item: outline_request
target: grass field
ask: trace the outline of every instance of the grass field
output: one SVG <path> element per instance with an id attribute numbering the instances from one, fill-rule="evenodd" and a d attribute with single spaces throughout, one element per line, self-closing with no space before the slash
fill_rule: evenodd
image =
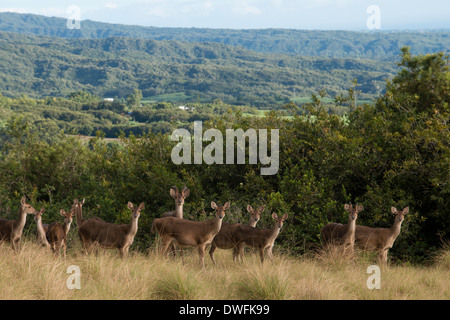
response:
<path id="1" fill-rule="evenodd" d="M 147 254 L 136 252 L 130 252 L 130 256 L 124 260 L 120 259 L 116 251 L 99 250 L 98 254 L 84 255 L 76 248 L 69 250 L 66 260 L 55 256 L 45 249 L 38 246 L 30 241 L 23 241 L 21 253 L 15 254 L 7 244 L 0 245 L 0 299 L 126 299 L 179 300 L 184 299 L 227 300 L 232 299 L 245 300 L 358 299 L 450 299 L 450 250 L 443 250 L 430 266 L 393 265 L 380 270 L 381 289 L 368 289 L 367 282 L 370 275 L 367 271 L 368 266 L 372 264 L 368 258 L 360 257 L 355 260 L 342 259 L 331 253 L 320 253 L 298 258 L 277 253 L 273 262 L 268 261 L 261 267 L 257 254 L 247 252 L 244 263 L 233 263 L 230 250 L 216 250 L 217 265 L 213 265 L 207 255 L 205 269 L 200 269 L 197 251 L 187 250 L 183 258 L 163 258 L 152 250 Z M 68 289 L 67 282 L 72 275 L 66 271 L 72 264 L 80 269 L 80 289 Z"/>

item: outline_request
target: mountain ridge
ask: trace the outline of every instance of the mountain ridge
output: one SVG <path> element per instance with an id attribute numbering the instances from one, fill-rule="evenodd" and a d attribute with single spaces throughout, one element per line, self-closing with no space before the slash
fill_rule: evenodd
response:
<path id="1" fill-rule="evenodd" d="M 67 19 L 56 17 L 48 17 L 39 15 L 4 12 L 0 14 L 0 30 L 25 34 L 46 35 L 67 38 L 88 38 L 95 39 L 121 36 L 145 39 L 164 40 L 177 40 L 185 42 L 213 42 L 236 46 L 240 46 L 253 51 L 265 53 L 277 53 L 312 56 L 360 58 L 367 58 L 381 60 L 387 59 L 391 60 L 398 56 L 400 48 L 406 45 L 412 47 L 412 54 L 425 54 L 440 51 L 449 52 L 450 44 L 450 37 L 447 31 L 433 31 L 424 33 L 420 31 L 413 32 L 409 31 L 399 32 L 374 32 L 279 29 L 223 29 L 201 28 L 167 28 L 107 23 L 90 20 L 81 20 L 81 29 L 69 29 L 66 25 Z"/>

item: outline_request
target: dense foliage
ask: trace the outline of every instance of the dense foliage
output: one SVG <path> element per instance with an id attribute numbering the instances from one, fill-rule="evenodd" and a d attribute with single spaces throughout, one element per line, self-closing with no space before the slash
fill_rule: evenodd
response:
<path id="1" fill-rule="evenodd" d="M 144 99 L 157 101 L 210 102 L 217 99 L 234 104 L 249 104 L 260 107 L 271 107 L 285 103 L 297 97 L 303 97 L 325 88 L 332 96 L 345 92 L 347 84 L 356 78 L 360 86 L 360 99 L 372 99 L 384 89 L 384 79 L 389 78 L 397 71 L 394 63 L 359 59 L 307 57 L 256 53 L 242 48 L 214 43 L 191 43 L 165 40 L 161 41 L 118 37 L 92 40 L 29 36 L 11 33 L 0 32 L 0 91 L 5 95 L 15 97 L 25 94 L 32 97 L 52 96 L 65 97 L 74 92 L 83 90 L 101 97 L 124 98 L 135 90 L 140 90 Z"/>
<path id="2" fill-rule="evenodd" d="M 203 122 L 203 129 L 216 128 L 225 134 L 227 128 L 280 129 L 280 169 L 275 176 L 260 176 L 260 165 L 175 165 L 170 158 L 174 144 L 167 134 L 149 132 L 139 136 L 123 136 L 119 142 L 107 143 L 100 135 L 88 143 L 32 122 L 27 116 L 12 115 L 4 102 L 11 98 L 2 97 L 2 114 L 10 115 L 1 126 L 3 147 L 0 162 L 0 214 L 3 219 L 16 217 L 20 197 L 25 193 L 35 207 L 46 206 L 44 221 L 59 220 L 58 213 L 61 208 L 67 209 L 75 197 L 86 197 L 85 216 L 98 216 L 109 222 L 126 223 L 131 219 L 126 201 L 147 203 L 139 223 L 135 247 L 145 250 L 151 242 L 150 226 L 153 219 L 175 207 L 168 193 L 171 185 L 188 186 L 191 192 L 185 203 L 185 217 L 192 219 L 204 219 L 202 211 L 210 212 L 209 203 L 231 201 L 232 205 L 227 221 L 246 221 L 245 207 L 249 204 L 256 206 L 264 203 L 267 207 L 259 227 L 272 226 L 269 212 L 289 213 L 289 218 L 276 243 L 295 254 L 304 253 L 318 245 L 321 226 L 331 221 L 346 222 L 344 203 L 360 203 L 365 206 L 358 219 L 358 224 L 388 228 L 393 222 L 390 206 L 411 208 L 403 224 L 402 231 L 391 252 L 395 260 L 425 262 L 450 236 L 450 156 L 449 107 L 450 77 L 448 57 L 441 54 L 414 56 L 405 47 L 399 66 L 401 70 L 388 84 L 385 94 L 380 95 L 373 105 L 353 106 L 354 90 L 336 100 L 339 105 L 349 105 L 351 109 L 346 117 L 330 114 L 321 101 L 324 93 L 313 96 L 312 103 L 300 107 L 292 103 L 286 107 L 293 117 L 283 117 L 275 110 L 262 117 L 249 117 L 236 110 L 212 117 Z M 89 94 L 73 94 L 72 99 L 96 99 Z M 29 98 L 23 104 L 38 109 Z M 81 102 L 73 101 L 74 108 L 82 107 Z M 161 104 L 156 110 L 164 110 L 167 105 Z M 104 106 L 99 111 L 108 112 Z M 84 114 L 79 120 L 86 121 Z"/>

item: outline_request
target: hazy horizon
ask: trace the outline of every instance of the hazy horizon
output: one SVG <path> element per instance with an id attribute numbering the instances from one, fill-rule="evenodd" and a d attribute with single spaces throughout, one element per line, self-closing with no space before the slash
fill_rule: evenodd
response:
<path id="1" fill-rule="evenodd" d="M 450 1 L 430 0 L 426 2 L 415 0 L 407 1 L 327 0 L 223 0 L 111 0 L 89 1 L 85 0 L 57 1 L 42 0 L 38 3 L 27 0 L 4 0 L 0 6 L 0 12 L 28 13 L 54 17 L 68 18 L 73 16 L 73 6 L 78 9 L 80 20 L 90 20 L 108 23 L 152 27 L 172 27 L 226 29 L 286 29 L 309 30 L 383 31 L 408 30 L 412 31 L 450 29 L 450 20 L 447 15 L 450 11 Z M 369 28 L 374 21 L 378 18 L 376 27 Z"/>

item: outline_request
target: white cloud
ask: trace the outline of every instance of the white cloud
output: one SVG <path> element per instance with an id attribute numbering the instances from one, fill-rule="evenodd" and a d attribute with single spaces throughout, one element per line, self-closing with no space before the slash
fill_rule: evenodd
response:
<path id="1" fill-rule="evenodd" d="M 110 2 L 108 3 L 103 7 L 110 9 L 117 9 L 118 7 L 118 5 L 114 3 Z"/>
<path id="2" fill-rule="evenodd" d="M 40 14 L 47 16 L 65 16 L 66 14 L 66 9 L 68 8 L 61 8 L 52 7 L 48 8 L 41 8 L 40 10 Z"/>
<path id="3" fill-rule="evenodd" d="M 232 9 L 234 13 L 242 15 L 258 15 L 262 13 L 260 9 L 258 7 L 250 5 L 246 0 L 239 0 L 235 1 L 235 4 Z"/>
<path id="4" fill-rule="evenodd" d="M 26 13 L 27 11 L 25 9 L 21 8 L 0 8 L 0 12 L 7 12 L 22 13 Z"/>

